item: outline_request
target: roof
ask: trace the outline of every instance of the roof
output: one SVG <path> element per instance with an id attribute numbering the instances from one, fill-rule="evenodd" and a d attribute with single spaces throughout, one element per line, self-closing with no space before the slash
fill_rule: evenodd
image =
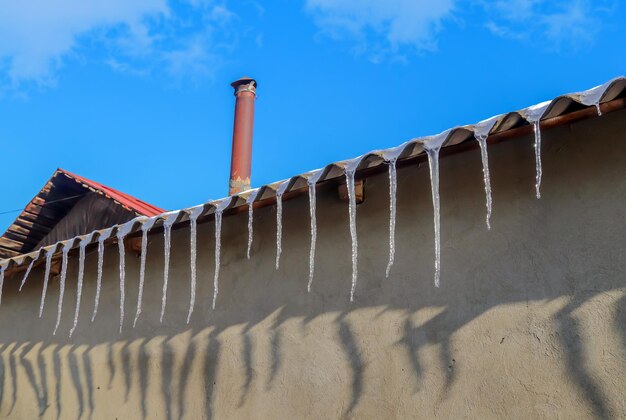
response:
<path id="1" fill-rule="evenodd" d="M 352 159 L 332 163 L 323 168 L 297 175 L 287 179 L 221 199 L 207 202 L 193 207 L 169 212 L 150 217 L 140 216 L 126 223 L 61 242 L 24 255 L 6 260 L 0 260 L 0 267 L 23 266 L 25 262 L 42 259 L 48 252 L 59 252 L 63 246 L 77 247 L 81 243 L 94 243 L 99 240 L 115 240 L 115 236 L 131 235 L 140 231 L 143 224 L 148 222 L 152 229 L 162 227 L 165 220 L 169 223 L 180 224 L 187 222 L 192 218 L 206 218 L 218 211 L 243 211 L 250 205 L 260 206 L 273 203 L 278 193 L 286 199 L 297 193 L 306 193 L 309 182 L 316 184 L 343 180 L 346 169 L 355 170 L 358 177 L 384 167 L 389 160 L 397 160 L 399 165 L 423 158 L 427 147 L 442 147 L 442 153 L 462 149 L 464 144 L 476 143 L 477 136 L 486 137 L 489 144 L 503 139 L 520 136 L 531 132 L 533 124 L 538 124 L 542 129 L 585 118 L 589 118 L 626 107 L 626 78 L 618 77 L 590 90 L 559 96 L 551 100 L 521 110 L 499 115 L 472 125 L 454 127 L 436 135 L 412 139 L 392 148 L 370 152 Z"/>
<path id="2" fill-rule="evenodd" d="M 166 211 L 119 191 L 62 169 L 57 169 L 53 175 L 35 197 L 34 197 L 0 239 L 0 257 L 13 257 L 33 250 L 40 242 L 83 197 L 90 192 L 96 193 L 110 200 L 135 216 L 155 216 Z"/>

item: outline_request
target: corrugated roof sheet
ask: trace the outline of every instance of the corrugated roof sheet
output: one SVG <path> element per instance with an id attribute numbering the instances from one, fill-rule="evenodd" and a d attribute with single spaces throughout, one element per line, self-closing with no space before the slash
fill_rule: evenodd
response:
<path id="1" fill-rule="evenodd" d="M 58 169 L 39 192 L 25 208 L 3 235 L 0 239 L 0 258 L 13 257 L 31 251 L 54 227 L 68 212 L 72 207 L 90 191 L 104 196 L 137 216 L 154 216 L 162 213 L 166 210 L 158 208 L 119 191 L 62 169 Z"/>
<path id="2" fill-rule="evenodd" d="M 344 177 L 346 168 L 361 171 L 378 167 L 393 159 L 401 161 L 416 158 L 423 154 L 427 146 L 440 145 L 444 148 L 475 140 L 478 135 L 489 136 L 490 139 L 506 134 L 538 121 L 544 126 L 557 119 L 593 106 L 600 112 L 602 106 L 609 107 L 615 100 L 626 96 L 626 78 L 618 77 L 590 90 L 559 96 L 549 101 L 517 111 L 496 116 L 472 125 L 454 127 L 437 135 L 412 139 L 395 147 L 383 150 L 376 150 L 352 159 L 332 163 L 323 168 L 302 174 L 249 191 L 189 208 L 147 217 L 141 216 L 122 225 L 99 231 L 47 247 L 31 253 L 0 262 L 3 267 L 19 266 L 25 263 L 42 258 L 49 252 L 57 252 L 70 241 L 72 246 L 77 246 L 81 242 L 93 243 L 99 239 L 113 237 L 119 232 L 133 233 L 139 231 L 144 223 L 148 223 L 156 227 L 162 226 L 165 219 L 170 220 L 175 213 L 175 223 L 187 222 L 191 213 L 196 218 L 213 214 L 216 208 L 229 209 L 246 206 L 250 203 L 275 198 L 278 191 L 287 195 L 290 191 L 306 189 L 308 180 L 315 182 L 322 182 Z M 622 102 L 618 108 L 625 107 Z"/>

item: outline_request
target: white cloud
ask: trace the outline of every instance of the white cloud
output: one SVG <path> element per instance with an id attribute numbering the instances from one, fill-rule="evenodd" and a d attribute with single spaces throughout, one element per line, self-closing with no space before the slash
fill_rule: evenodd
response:
<path id="1" fill-rule="evenodd" d="M 389 54 L 396 54 L 403 46 L 409 46 L 418 51 L 435 49 L 435 35 L 440 29 L 444 20 L 452 15 L 456 0 L 307 0 L 306 8 L 313 16 L 317 25 L 321 28 L 323 32 L 335 38 L 351 37 L 358 40 L 357 51 L 368 53 L 370 59 L 376 60 Z"/>
<path id="2" fill-rule="evenodd" d="M 437 37 L 444 29 L 444 23 L 456 23 L 478 11 L 471 19 L 479 16 L 485 28 L 497 36 L 527 42 L 532 42 L 550 48 L 568 44 L 575 46 L 593 42 L 602 25 L 602 17 L 611 13 L 613 0 L 377 0 L 306 0 L 306 8 L 323 34 L 336 39 L 348 39 L 355 44 L 353 50 L 358 54 L 366 54 L 370 60 L 377 62 L 390 58 L 404 58 L 404 52 L 433 50 L 437 44 Z M 477 21 L 468 19 L 470 26 Z"/>
<path id="3" fill-rule="evenodd" d="M 612 11 L 609 3 L 613 0 L 497 0 L 484 3 L 485 9 L 491 19 L 486 26 L 490 31 L 496 35 L 540 44 L 548 48 L 559 48 L 564 45 L 575 47 L 591 44 L 602 27 L 602 17 L 610 15 Z"/>
<path id="4" fill-rule="evenodd" d="M 100 48 L 98 54 L 106 56 L 101 60 L 116 70 L 136 74 L 147 74 L 159 69 L 165 69 L 167 73 L 207 73 L 216 62 L 213 58 L 215 42 L 213 29 L 226 24 L 234 19 L 233 13 L 216 0 L 180 0 L 176 2 L 164 0 L 0 0 L 0 84 L 17 88 L 24 83 L 34 83 L 38 85 L 49 85 L 54 83 L 57 71 L 70 58 L 81 58 L 85 48 L 92 47 Z M 229 42 L 235 37 L 224 29 L 226 40 L 220 38 L 219 42 Z"/>

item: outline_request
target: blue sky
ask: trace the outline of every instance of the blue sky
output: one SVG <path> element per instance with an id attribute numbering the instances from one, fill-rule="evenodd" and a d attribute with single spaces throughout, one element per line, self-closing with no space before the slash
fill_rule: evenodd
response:
<path id="1" fill-rule="evenodd" d="M 0 212 L 23 208 L 58 166 L 168 209 L 177 209 L 227 195 L 234 98 L 229 83 L 244 75 L 255 77 L 259 83 L 254 139 L 253 186 L 262 185 L 375 149 L 395 145 L 413 137 L 437 133 L 454 125 L 471 123 L 548 99 L 562 93 L 587 89 L 626 72 L 626 6 L 619 0 L 278 0 L 270 1 L 236 0 L 26 0 L 20 1 L 0 0 L 0 140 L 3 174 Z M 18 213 L 0 215 L 0 230 L 4 231 Z"/>

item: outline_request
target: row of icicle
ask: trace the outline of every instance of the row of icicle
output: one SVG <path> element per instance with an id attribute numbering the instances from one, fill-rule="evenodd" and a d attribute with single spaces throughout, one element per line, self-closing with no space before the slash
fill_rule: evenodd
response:
<path id="1" fill-rule="evenodd" d="M 159 218 L 163 220 L 164 234 L 164 265 L 162 299 L 160 318 L 162 323 L 166 309 L 169 274 L 171 239 L 171 229 L 180 212 L 171 212 L 164 215 L 142 220 L 141 229 L 142 233 L 138 298 L 133 324 L 134 328 L 141 313 L 147 250 L 147 234 Z M 440 284 L 441 259 L 439 177 L 439 153 L 449 131 L 422 141 L 428 159 L 434 214 L 435 252 L 434 284 L 438 288 Z M 349 229 L 352 243 L 352 272 L 350 294 L 350 302 L 354 300 L 358 276 L 358 248 L 356 216 L 355 175 L 363 156 L 344 163 L 344 175 L 346 180 L 348 195 Z M 397 176 L 396 164 L 403 145 L 385 152 L 383 156 L 389 167 L 390 214 L 389 225 L 389 258 L 385 273 L 388 278 L 395 256 L 395 239 Z M 486 198 L 486 225 L 489 230 L 492 210 L 492 202 L 486 138 L 497 121 L 495 117 L 475 125 L 474 136 L 480 147 Z M 313 281 L 317 232 L 316 211 L 316 184 L 322 174 L 322 169 L 308 173 L 307 182 L 309 195 L 311 234 L 307 291 L 310 292 Z M 201 206 L 188 210 L 190 225 L 190 245 L 191 289 L 187 323 L 189 323 L 195 304 L 197 276 L 196 262 L 197 220 L 203 211 Z M 547 108 L 547 103 L 526 109 L 526 117 L 533 126 L 535 140 L 534 145 L 536 160 L 536 197 L 540 198 L 540 191 L 542 174 L 540 121 Z M 124 238 L 131 231 L 132 222 L 118 227 L 116 235 L 119 253 L 119 267 L 120 311 L 119 330 L 121 334 L 125 314 L 125 257 Z M 212 308 L 215 309 L 219 288 L 222 213 L 228 207 L 230 199 L 222 199 L 215 206 L 215 269 L 213 283 L 214 288 Z M 93 238 L 93 233 L 84 237 L 79 244 L 79 266 L 75 312 L 70 334 L 70 338 L 76 330 L 81 301 L 84 272 L 85 249 Z M 277 217 L 276 232 L 276 255 L 275 268 L 279 270 L 282 247 L 282 198 L 290 181 L 286 180 L 276 186 Z M 103 269 L 104 243 L 111 235 L 113 227 L 98 235 L 98 268 L 94 306 L 91 321 L 96 319 L 101 289 Z M 73 240 L 64 243 L 62 250 L 62 261 L 60 277 L 60 292 L 57 309 L 57 316 L 53 335 L 57 332 L 60 323 L 67 274 L 68 256 Z M 253 190 L 247 198 L 248 212 L 248 236 L 246 256 L 249 260 L 253 239 L 253 204 L 259 190 Z M 40 318 L 43 312 L 54 251 L 55 246 L 46 253 L 45 272 L 39 314 Z M 0 303 L 2 296 L 2 289 L 7 262 L 0 266 Z M 34 258 L 27 269 L 19 287 L 21 291 L 34 265 Z M 599 115 L 601 115 L 599 104 L 595 103 Z"/>

